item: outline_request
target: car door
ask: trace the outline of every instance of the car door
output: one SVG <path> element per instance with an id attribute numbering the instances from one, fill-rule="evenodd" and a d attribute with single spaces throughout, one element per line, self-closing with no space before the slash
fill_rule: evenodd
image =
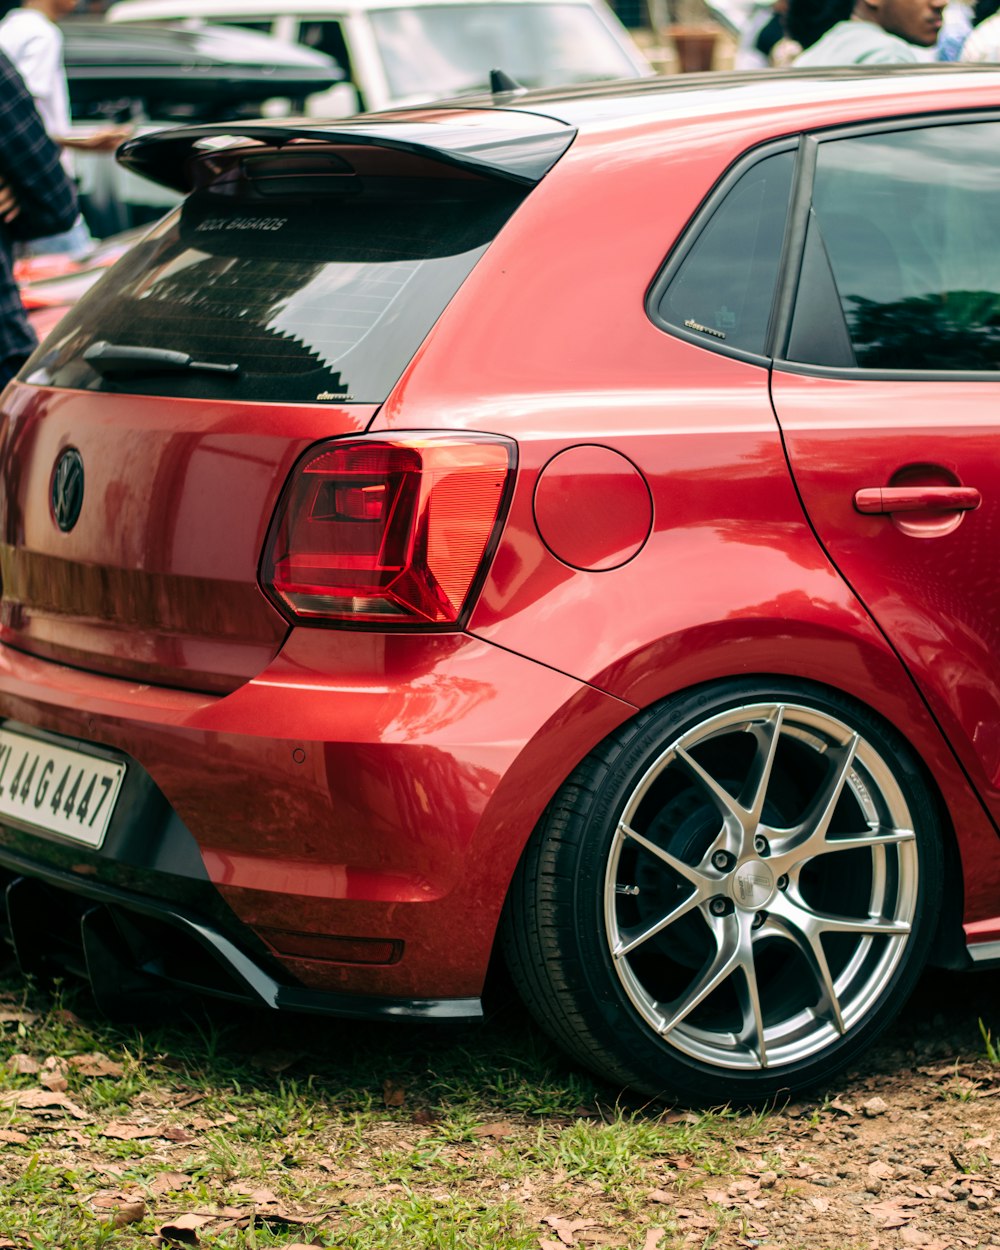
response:
<path id="1" fill-rule="evenodd" d="M 978 117 L 904 124 L 807 140 L 803 150 L 806 185 L 795 216 L 802 265 L 785 313 L 782 350 L 772 372 L 772 398 L 797 488 L 819 540 L 900 656 L 996 820 L 1000 818 L 1000 576 L 1000 126 L 997 119 Z"/>

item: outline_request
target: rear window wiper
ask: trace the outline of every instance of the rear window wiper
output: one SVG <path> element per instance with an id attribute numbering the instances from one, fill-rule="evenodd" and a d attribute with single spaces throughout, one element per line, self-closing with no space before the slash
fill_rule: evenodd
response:
<path id="1" fill-rule="evenodd" d="M 83 360 L 102 376 L 119 373 L 187 372 L 192 371 L 226 375 L 234 377 L 241 371 L 238 363 L 217 363 L 195 360 L 187 353 L 167 349 L 132 346 L 99 341 L 92 344 L 83 354 Z"/>

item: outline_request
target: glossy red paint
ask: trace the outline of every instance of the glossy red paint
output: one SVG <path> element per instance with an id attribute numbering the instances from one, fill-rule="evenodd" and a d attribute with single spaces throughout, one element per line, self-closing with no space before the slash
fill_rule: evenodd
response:
<path id="1" fill-rule="evenodd" d="M 250 405 L 49 390 L 23 384 L 6 391 L 0 465 L 5 494 L 0 717 L 127 754 L 145 770 L 193 837 L 210 883 L 301 985 L 368 995 L 456 998 L 480 993 L 511 877 L 544 808 L 577 763 L 640 709 L 715 680 L 759 675 L 808 679 L 863 702 L 907 738 L 943 805 L 942 836 L 955 841 L 965 936 L 976 944 L 1000 938 L 1000 700 L 996 685 L 996 471 L 989 454 L 998 384 L 849 382 L 785 374 L 672 336 L 652 323 L 642 299 L 690 217 L 737 156 L 771 139 L 866 118 L 994 108 L 1000 75 L 943 83 L 928 78 L 784 79 L 725 92 L 691 89 L 667 105 L 655 98 L 582 134 L 499 232 L 382 405 Z M 258 564 L 284 482 L 306 448 L 327 438 L 440 430 L 501 435 L 517 444 L 517 474 L 508 514 L 464 631 L 293 628 L 258 588 Z M 70 535 L 51 524 L 48 479 L 66 446 L 82 450 L 99 510 Z M 982 506 L 954 515 L 858 511 L 859 490 L 975 487 Z M 339 959 L 331 939 L 374 943 L 384 960 Z M 420 114 L 429 127 L 454 121 L 445 109 Z M 470 110 L 463 125 L 493 125 Z"/>
<path id="2" fill-rule="evenodd" d="M 186 400 L 50 392 L 19 385 L 8 393 L 0 442 L 0 476 L 6 500 L 0 559 L 4 593 L 0 616 L 0 641 L 57 661 L 135 679 L 211 691 L 232 690 L 262 668 L 277 651 L 289 627 L 258 586 L 257 569 L 268 523 L 290 469 L 305 448 L 320 437 L 362 430 L 375 409 L 363 406 L 335 408 L 252 405 L 236 414 L 232 405 Z M 71 533 L 61 533 L 52 520 L 51 475 L 59 455 L 71 445 L 81 452 L 86 466 L 85 501 L 93 501 Z"/>
<path id="3" fill-rule="evenodd" d="M 1000 609 L 993 566 L 1000 522 L 997 502 L 1000 482 L 991 451 L 996 436 L 991 412 L 1000 392 L 995 384 L 981 382 L 971 394 L 967 384 L 872 383 L 807 378 L 776 372 L 773 381 L 775 408 L 784 431 L 796 484 L 819 536 L 831 558 L 897 650 L 995 818 L 1000 818 L 1000 692 L 989 674 L 1000 643 Z M 859 489 L 901 488 L 904 481 L 911 487 L 972 487 L 982 496 L 979 508 L 863 515 L 849 505 Z"/>
<path id="4" fill-rule="evenodd" d="M 555 558 L 577 569 L 604 571 L 625 564 L 637 555 L 649 536 L 652 522 L 652 503 L 649 490 L 639 470 L 623 456 L 606 447 L 589 445 L 570 448 L 555 455 L 538 475 L 534 493 L 534 519 L 541 538 Z"/>
<path id="5" fill-rule="evenodd" d="M 6 716 L 70 738 L 87 738 L 140 761 L 197 840 L 210 878 L 239 919 L 266 937 L 273 930 L 315 935 L 315 959 L 288 959 L 288 968 L 308 986 L 368 994 L 455 997 L 479 993 L 506 887 L 522 847 L 510 830 L 533 826 L 565 769 L 635 710 L 555 671 L 464 635 L 420 636 L 298 630 L 292 632 L 280 657 L 226 698 L 134 683 L 68 668 L 5 648 L 0 653 L 0 676 Z M 332 935 L 403 942 L 403 958 L 389 966 L 343 965 L 324 960 L 325 936 Z"/>

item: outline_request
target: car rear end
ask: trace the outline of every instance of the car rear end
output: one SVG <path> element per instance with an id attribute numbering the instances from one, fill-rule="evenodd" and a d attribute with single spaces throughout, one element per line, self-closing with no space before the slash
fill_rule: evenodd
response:
<path id="1" fill-rule="evenodd" d="M 572 128 L 544 119 L 471 112 L 332 128 L 198 128 L 136 142 L 125 160 L 190 196 L 68 313 L 4 396 L 0 451 L 3 492 L 0 629 L 0 860 L 2 923 L 25 970 L 81 969 L 105 1005 L 165 986 L 191 987 L 250 1001 L 351 1014 L 473 1014 L 508 868 L 465 873 L 488 810 L 499 839 L 531 776 L 551 765 L 553 715 L 574 707 L 580 746 L 622 717 L 621 704 L 562 674 L 470 637 L 462 629 L 506 511 L 517 447 L 491 431 L 364 433 L 437 317 L 527 195 L 573 140 Z M 530 688 L 531 697 L 512 703 L 497 692 Z"/>

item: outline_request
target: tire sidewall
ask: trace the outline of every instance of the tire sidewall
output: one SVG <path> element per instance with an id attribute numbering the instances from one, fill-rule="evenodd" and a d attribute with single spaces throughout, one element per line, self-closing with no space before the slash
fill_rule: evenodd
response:
<path id="1" fill-rule="evenodd" d="M 887 1026 L 910 993 L 925 962 L 940 906 L 943 859 L 932 802 L 914 755 L 900 735 L 868 709 L 839 694 L 805 683 L 739 683 L 718 685 L 666 701 L 622 736 L 620 749 L 583 820 L 578 841 L 570 849 L 573 862 L 564 866 L 573 884 L 571 910 L 573 936 L 590 1003 L 580 1005 L 604 1046 L 628 1054 L 628 1063 L 638 1078 L 632 1082 L 646 1094 L 708 1100 L 757 1102 L 822 1083 L 872 1043 Z M 831 1046 L 801 1061 L 768 1071 L 747 1072 L 712 1066 L 684 1053 L 655 1035 L 630 1000 L 613 965 L 606 929 L 604 898 L 607 864 L 620 818 L 638 782 L 670 743 L 715 715 L 760 702 L 794 703 L 816 709 L 841 721 L 862 734 L 890 768 L 910 808 L 918 850 L 918 880 L 912 930 L 895 969 L 864 1017 Z"/>

